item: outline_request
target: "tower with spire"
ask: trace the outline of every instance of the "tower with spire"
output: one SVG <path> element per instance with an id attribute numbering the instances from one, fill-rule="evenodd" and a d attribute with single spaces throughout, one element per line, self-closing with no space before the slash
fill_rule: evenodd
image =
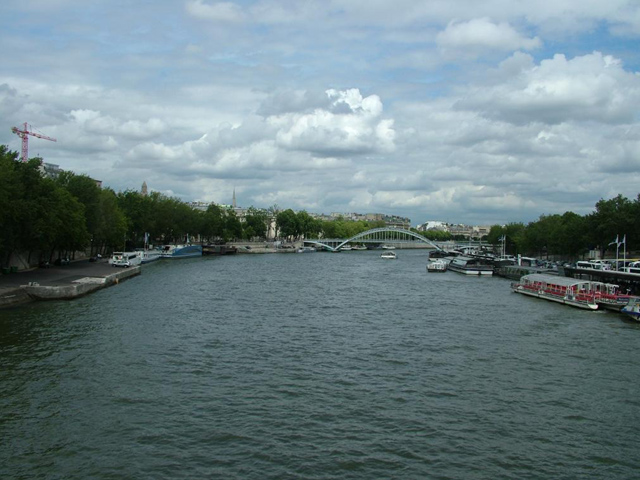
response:
<path id="1" fill-rule="evenodd" d="M 234 209 L 237 208 L 236 197 L 235 187 L 234 186 L 233 193 L 232 202 L 232 206 Z"/>
<path id="2" fill-rule="evenodd" d="M 147 186 L 146 181 L 143 181 L 142 188 L 141 187 L 141 192 L 142 196 L 147 196 L 148 194 L 148 190 Z"/>

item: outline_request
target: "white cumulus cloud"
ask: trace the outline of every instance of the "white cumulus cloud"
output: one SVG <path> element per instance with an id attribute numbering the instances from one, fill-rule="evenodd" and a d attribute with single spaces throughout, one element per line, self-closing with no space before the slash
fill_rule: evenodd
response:
<path id="1" fill-rule="evenodd" d="M 506 22 L 496 23 L 485 17 L 473 19 L 466 22 L 459 22 L 453 21 L 448 24 L 445 30 L 439 33 L 436 38 L 437 43 L 440 49 L 449 53 L 461 54 L 466 56 L 475 55 L 487 50 L 508 51 L 521 50 L 532 50 L 540 47 L 542 43 L 538 37 L 529 38 L 523 35 Z"/>

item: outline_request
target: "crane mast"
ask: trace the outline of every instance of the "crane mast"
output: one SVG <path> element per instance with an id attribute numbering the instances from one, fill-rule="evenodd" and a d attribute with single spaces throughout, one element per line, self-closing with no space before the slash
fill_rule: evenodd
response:
<path id="1" fill-rule="evenodd" d="M 22 140 L 22 153 L 21 157 L 23 162 L 28 161 L 28 136 L 32 136 L 43 139 L 55 142 L 57 141 L 55 138 L 49 137 L 32 131 L 29 124 L 26 121 L 22 126 L 22 130 L 16 127 L 12 127 L 12 132 L 18 135 Z"/>

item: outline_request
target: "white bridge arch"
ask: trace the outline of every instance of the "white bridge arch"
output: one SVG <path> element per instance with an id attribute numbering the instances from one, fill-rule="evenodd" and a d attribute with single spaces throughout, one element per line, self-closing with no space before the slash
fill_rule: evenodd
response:
<path id="1" fill-rule="evenodd" d="M 440 246 L 423 236 L 415 232 L 400 228 L 388 227 L 369 229 L 348 239 L 308 239 L 304 240 L 304 244 L 309 244 L 323 247 L 331 251 L 336 251 L 348 243 L 358 241 L 365 243 L 425 243 L 433 247 L 438 250 L 443 250 Z"/>

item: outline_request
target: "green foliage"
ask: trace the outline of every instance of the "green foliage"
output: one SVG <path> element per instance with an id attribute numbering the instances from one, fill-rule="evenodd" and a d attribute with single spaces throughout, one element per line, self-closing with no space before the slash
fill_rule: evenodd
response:
<path id="1" fill-rule="evenodd" d="M 281 236 L 286 237 L 295 237 L 299 236 L 300 232 L 300 227 L 298 221 L 298 217 L 292 209 L 288 209 L 280 212 L 276 215 L 276 226 Z"/>
<path id="2" fill-rule="evenodd" d="M 244 237 L 248 240 L 252 239 L 254 237 L 266 238 L 269 219 L 269 214 L 265 211 L 256 209 L 250 206 L 245 217 Z"/>

